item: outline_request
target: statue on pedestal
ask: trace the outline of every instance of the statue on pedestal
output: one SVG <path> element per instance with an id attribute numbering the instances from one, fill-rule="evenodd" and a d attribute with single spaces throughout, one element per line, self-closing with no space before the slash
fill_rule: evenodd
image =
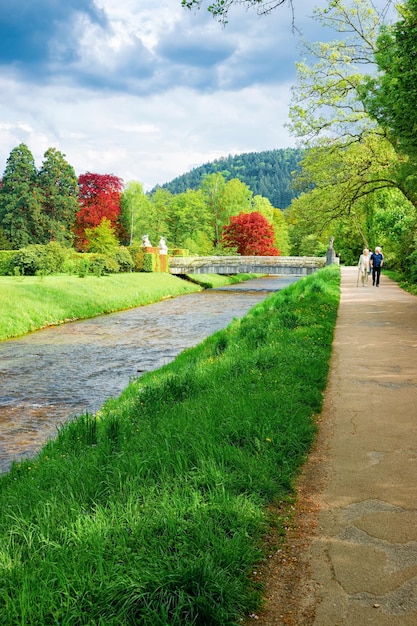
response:
<path id="1" fill-rule="evenodd" d="M 167 247 L 165 238 L 161 237 L 160 238 L 158 246 L 159 248 L 159 252 L 161 255 L 165 255 L 168 254 L 168 249 Z"/>
<path id="2" fill-rule="evenodd" d="M 326 265 L 330 265 L 336 263 L 336 254 L 334 248 L 334 238 L 335 237 L 331 236 L 329 242 L 329 246 L 326 253 Z"/>
<path id="3" fill-rule="evenodd" d="M 143 235 L 142 238 L 142 247 L 152 247 L 152 245 L 149 239 L 149 236 L 147 235 Z"/>

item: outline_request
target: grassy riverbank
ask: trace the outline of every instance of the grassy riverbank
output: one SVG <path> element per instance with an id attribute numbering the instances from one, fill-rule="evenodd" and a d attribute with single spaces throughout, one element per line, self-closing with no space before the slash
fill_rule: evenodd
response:
<path id="1" fill-rule="evenodd" d="M 81 277 L 65 275 L 40 277 L 0 277 L 0 340 L 16 337 L 45 327 L 79 319 L 84 319 L 121 310 L 152 303 L 165 298 L 195 292 L 205 287 L 219 286 L 253 278 L 253 275 L 244 274 L 233 277 L 210 275 L 193 278 L 193 283 L 165 273 L 148 274 L 144 273 L 130 273 L 128 274 L 117 274 L 99 277 L 91 276 Z"/>
<path id="2" fill-rule="evenodd" d="M 76 626 L 168 626 L 230 626 L 257 607 L 260 595 L 250 575 L 257 561 L 263 558 L 262 539 L 270 524 L 281 523 L 267 514 L 267 504 L 289 499 L 293 482 L 310 448 L 316 432 L 315 416 L 321 410 L 339 298 L 339 269 L 332 266 L 298 282 L 258 304 L 248 314 L 194 348 L 184 351 L 171 363 L 132 382 L 119 397 L 108 401 L 96 416 L 84 415 L 61 429 L 56 440 L 48 443 L 36 458 L 16 464 L 0 480 L 0 615 L 7 626 L 71 625 Z"/>
<path id="3" fill-rule="evenodd" d="M 414 282 L 410 282 L 405 275 L 393 270 L 387 270 L 383 269 L 383 274 L 387 275 L 390 279 L 398 283 L 399 286 L 407 292 L 417 296 L 417 284 Z"/>

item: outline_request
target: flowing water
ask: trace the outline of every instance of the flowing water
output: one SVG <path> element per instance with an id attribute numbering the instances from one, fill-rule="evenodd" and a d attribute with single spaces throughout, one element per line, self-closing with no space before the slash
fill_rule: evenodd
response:
<path id="1" fill-rule="evenodd" d="M 171 361 L 184 349 L 198 344 L 206 337 L 227 326 L 234 318 L 244 316 L 250 308 L 267 297 L 269 292 L 280 290 L 300 277 L 266 277 L 231 286 L 178 297 L 147 306 L 45 329 L 18 339 L 0 342 L 0 472 L 7 471 L 14 460 L 34 455 L 47 440 L 55 435 L 60 425 L 68 419 L 85 411 L 95 413 L 108 397 L 117 397 L 130 381 L 144 372 L 154 370 Z"/>

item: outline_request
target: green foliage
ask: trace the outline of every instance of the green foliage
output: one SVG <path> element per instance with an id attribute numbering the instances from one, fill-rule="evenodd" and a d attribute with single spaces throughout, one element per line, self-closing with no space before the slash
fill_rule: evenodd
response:
<path id="1" fill-rule="evenodd" d="M 141 245 L 137 243 L 133 243 L 128 249 L 133 261 L 133 269 L 135 272 L 139 272 L 143 271 L 144 261 L 144 257 L 145 253 L 144 249 Z"/>
<path id="2" fill-rule="evenodd" d="M 156 194 L 152 199 L 144 193 L 142 184 L 136 181 L 130 181 L 123 192 L 121 198 L 121 220 L 125 230 L 130 235 L 130 245 L 135 241 L 140 241 L 142 237 L 145 233 L 149 235 L 151 241 L 157 241 L 160 236 L 167 235 L 168 230 L 165 222 L 167 211 L 169 204 L 170 194 Z"/>
<path id="3" fill-rule="evenodd" d="M 231 156 L 209 162 L 186 173 L 163 185 L 162 188 L 168 190 L 172 193 L 182 193 L 189 189 L 196 190 L 200 188 L 205 177 L 215 174 L 221 174 L 226 182 L 232 179 L 238 179 L 247 185 L 255 196 L 259 195 L 267 198 L 274 207 L 282 209 L 290 205 L 292 199 L 298 195 L 292 188 L 292 173 L 298 169 L 300 161 L 303 155 L 303 150 L 289 148 L 277 150 L 249 153 Z"/>
<path id="4" fill-rule="evenodd" d="M 188 249 L 184 248 L 174 248 L 173 250 L 172 248 L 171 255 L 174 256 L 189 256 L 190 252 Z"/>
<path id="5" fill-rule="evenodd" d="M 98 253 L 94 253 L 89 256 L 88 263 L 89 261 L 88 271 L 96 276 L 99 276 L 111 274 L 118 273 L 120 268 L 116 260 L 110 256 L 103 254 Z"/>
<path id="6" fill-rule="evenodd" d="M 327 375 L 338 302 L 339 274 L 337 268 L 327 268 L 266 299 L 247 315 L 193 349 L 184 351 L 174 362 L 131 383 L 118 399 L 109 400 L 95 417 L 86 415 L 67 423 L 34 459 L 22 461 L 1 479 L 0 512 L 0 610 L 5 623 L 49 624 L 64 623 L 126 626 L 131 624 L 232 626 L 260 604 L 260 590 L 253 582 L 251 573 L 262 555 L 262 537 L 268 530 L 267 504 L 289 501 L 299 468 L 309 451 L 316 432 L 315 414 L 320 412 Z"/>
<path id="7" fill-rule="evenodd" d="M 213 247 L 213 243 L 209 236 L 204 232 L 198 230 L 191 236 L 185 239 L 184 243 L 185 249 L 189 251 L 191 255 L 210 255 L 212 251 Z"/>
<path id="8" fill-rule="evenodd" d="M 12 260 L 16 253 L 16 251 L 10 250 L 0 250 L 0 276 L 14 275 Z"/>
<path id="9" fill-rule="evenodd" d="M 26 144 L 21 144 L 12 150 L 7 161 L 0 189 L 0 225 L 7 240 L 11 242 L 15 249 L 26 246 L 32 243 L 38 243 L 42 233 L 41 221 L 42 207 L 42 195 L 36 186 L 37 172 L 33 156 Z"/>
<path id="10" fill-rule="evenodd" d="M 415 86 L 417 79 L 416 57 L 417 53 L 417 0 L 406 0 L 401 4 L 396 6 L 400 20 L 390 26 L 384 27 L 377 41 L 377 48 L 375 57 L 379 70 L 379 74 L 370 78 L 360 91 L 366 109 L 391 136 L 400 151 L 417 157 L 417 142 L 416 138 L 417 114 L 415 103 Z"/>
<path id="11" fill-rule="evenodd" d="M 66 258 L 68 254 L 68 250 L 56 242 L 51 242 L 47 245 L 33 244 L 14 252 L 10 260 L 8 273 L 11 275 L 16 274 L 20 275 L 33 276 L 38 274 L 47 275 L 62 272 Z"/>
<path id="12" fill-rule="evenodd" d="M 409 271 L 409 278 L 410 282 L 415 283 L 417 284 L 417 250 L 415 250 L 407 259 L 407 263 Z"/>
<path id="13" fill-rule="evenodd" d="M 119 272 L 131 272 L 134 267 L 134 262 L 131 254 L 128 247 L 118 246 L 114 251 L 112 255 L 113 259 L 115 260 L 119 267 Z"/>
<path id="14" fill-rule="evenodd" d="M 72 228 L 79 207 L 77 198 L 78 194 L 78 183 L 74 168 L 67 163 L 63 154 L 54 148 L 49 148 L 44 155 L 44 160 L 37 176 L 37 183 L 42 191 L 42 224 L 43 232 L 41 244 L 53 240 L 70 247 L 74 238 Z"/>
<path id="15" fill-rule="evenodd" d="M 145 272 L 160 272 L 160 258 L 159 254 L 155 253 L 144 253 L 143 270 Z"/>
<path id="16" fill-rule="evenodd" d="M 46 151 L 41 169 L 37 171 L 33 156 L 25 143 L 12 150 L 7 162 L 0 191 L 0 225 L 5 236 L 15 249 L 32 244 L 44 244 L 53 240 L 68 247 L 73 241 L 72 226 L 78 206 L 77 199 L 77 180 L 73 169 L 65 160 L 63 155 L 55 149 L 51 148 Z"/>
<path id="17" fill-rule="evenodd" d="M 100 253 L 106 255 L 112 255 L 118 247 L 118 239 L 115 233 L 115 229 L 109 219 L 103 218 L 98 226 L 91 228 L 85 228 L 85 235 L 88 241 L 87 250 L 90 252 Z"/>

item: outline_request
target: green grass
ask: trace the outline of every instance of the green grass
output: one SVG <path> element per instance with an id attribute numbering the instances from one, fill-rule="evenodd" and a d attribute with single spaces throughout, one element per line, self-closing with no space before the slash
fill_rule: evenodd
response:
<path id="1" fill-rule="evenodd" d="M 401 288 L 413 295 L 417 295 L 417 283 L 412 283 L 408 281 L 405 275 L 399 272 L 391 270 L 385 270 L 384 268 L 383 272 L 387 277 L 398 283 Z"/>
<path id="2" fill-rule="evenodd" d="M 0 614 L 6 625 L 125 626 L 135 624 L 149 626 L 232 626 L 259 606 L 260 592 L 250 575 L 256 563 L 263 558 L 262 540 L 272 522 L 266 506 L 292 498 L 294 481 L 317 433 L 315 417 L 321 410 L 339 298 L 339 270 L 334 265 L 301 280 L 257 305 L 242 319 L 180 354 L 173 362 L 132 382 L 117 399 L 109 400 L 95 416 L 83 415 L 62 427 L 56 440 L 47 443 L 36 458 L 17 463 L 0 480 Z"/>
<path id="3" fill-rule="evenodd" d="M 264 276 L 263 274 L 242 274 L 230 275 L 208 274 L 193 274 L 186 277 L 193 282 L 195 282 L 206 288 L 214 288 L 238 283 L 244 281 Z"/>

